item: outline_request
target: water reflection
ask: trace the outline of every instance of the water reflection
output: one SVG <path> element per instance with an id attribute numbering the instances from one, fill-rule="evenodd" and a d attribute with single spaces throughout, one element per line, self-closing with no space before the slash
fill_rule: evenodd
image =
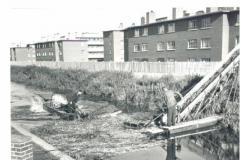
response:
<path id="1" fill-rule="evenodd" d="M 167 142 L 167 155 L 166 160 L 176 160 L 177 159 L 176 156 L 176 144 L 175 139 L 169 139 Z"/>
<path id="2" fill-rule="evenodd" d="M 194 153 L 203 159 L 220 160 L 238 160 L 239 158 L 239 139 L 238 133 L 233 132 L 229 129 L 224 128 L 224 129 L 217 130 L 210 132 L 199 134 L 193 135 L 185 134 L 189 136 L 187 136 L 183 138 L 179 135 L 171 137 L 168 137 L 166 149 L 167 153 L 166 160 L 175 160 L 179 158 L 182 159 L 192 159 L 189 155 L 190 153 Z M 178 151 L 177 153 L 175 152 Z"/>

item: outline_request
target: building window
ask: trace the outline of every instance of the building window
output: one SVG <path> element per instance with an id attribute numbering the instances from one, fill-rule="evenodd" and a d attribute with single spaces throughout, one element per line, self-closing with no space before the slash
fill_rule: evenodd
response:
<path id="1" fill-rule="evenodd" d="M 188 26 L 188 27 L 190 30 L 193 29 L 197 29 L 197 22 L 199 21 L 195 20 L 190 20 Z"/>
<path id="2" fill-rule="evenodd" d="M 196 58 L 188 58 L 188 61 L 191 62 L 195 62 L 196 60 Z"/>
<path id="3" fill-rule="evenodd" d="M 161 51 L 165 50 L 165 43 L 164 42 L 160 42 L 158 43 L 157 44 L 157 51 Z"/>
<path id="4" fill-rule="evenodd" d="M 239 14 L 237 14 L 235 26 L 239 26 L 240 25 L 239 20 Z"/>
<path id="5" fill-rule="evenodd" d="M 134 52 L 140 52 L 141 51 L 141 47 L 140 44 L 135 44 L 134 47 Z"/>
<path id="6" fill-rule="evenodd" d="M 143 62 L 147 62 L 148 60 L 148 58 L 142 58 L 141 61 Z"/>
<path id="7" fill-rule="evenodd" d="M 210 58 L 201 58 L 201 61 L 206 62 L 210 62 Z"/>
<path id="8" fill-rule="evenodd" d="M 148 44 L 142 44 L 142 51 L 148 51 Z"/>
<path id="9" fill-rule="evenodd" d="M 167 61 L 170 62 L 175 62 L 175 58 L 168 58 Z"/>
<path id="10" fill-rule="evenodd" d="M 158 34 L 164 34 L 165 32 L 164 25 L 160 25 L 158 28 Z"/>
<path id="11" fill-rule="evenodd" d="M 202 19 L 201 24 L 201 28 L 207 28 L 211 26 L 211 20 L 209 16 L 208 18 L 206 18 Z"/>
<path id="12" fill-rule="evenodd" d="M 167 50 L 175 50 L 176 49 L 175 46 L 175 41 L 168 41 L 167 44 Z"/>
<path id="13" fill-rule="evenodd" d="M 140 33 L 139 29 L 135 29 L 134 31 L 134 35 L 135 37 L 139 37 Z"/>
<path id="14" fill-rule="evenodd" d="M 236 36 L 235 41 L 235 47 L 238 43 L 239 45 L 239 36 Z"/>
<path id="15" fill-rule="evenodd" d="M 210 42 L 210 38 L 204 38 L 202 39 L 201 40 L 201 48 L 204 48 L 202 49 L 207 48 L 211 48 Z"/>
<path id="16" fill-rule="evenodd" d="M 168 24 L 168 33 L 173 32 L 175 32 L 175 23 L 172 23 Z"/>
<path id="17" fill-rule="evenodd" d="M 188 41 L 188 49 L 197 49 L 197 39 L 192 39 Z"/>
<path id="18" fill-rule="evenodd" d="M 160 62 L 164 62 L 166 60 L 163 58 L 158 58 L 157 61 Z"/>
<path id="19" fill-rule="evenodd" d="M 148 28 L 143 28 L 143 32 L 142 36 L 147 36 L 148 34 Z"/>

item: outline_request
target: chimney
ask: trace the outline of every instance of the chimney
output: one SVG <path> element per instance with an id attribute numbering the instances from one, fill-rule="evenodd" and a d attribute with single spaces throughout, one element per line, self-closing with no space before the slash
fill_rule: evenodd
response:
<path id="1" fill-rule="evenodd" d="M 141 25 L 144 25 L 145 23 L 145 17 L 143 17 L 145 16 L 141 17 Z"/>
<path id="2" fill-rule="evenodd" d="M 175 19 L 180 18 L 184 15 L 182 15 L 183 13 L 183 9 L 181 8 L 174 8 L 176 7 L 172 8 L 172 19 Z"/>
<path id="3" fill-rule="evenodd" d="M 200 10 L 202 11 L 198 11 L 197 10 L 196 15 L 200 15 L 204 14 L 204 11 Z"/>
<path id="4" fill-rule="evenodd" d="M 149 24 L 149 12 L 147 12 L 146 15 L 146 24 Z"/>
<path id="5" fill-rule="evenodd" d="M 146 13 L 146 24 L 153 23 L 155 22 L 155 12 L 151 10 L 151 11 Z"/>
<path id="6" fill-rule="evenodd" d="M 211 8 L 210 7 L 206 7 L 206 13 L 210 13 L 211 12 Z"/>
<path id="7" fill-rule="evenodd" d="M 176 19 L 176 8 L 172 8 L 172 19 Z"/>
<path id="8" fill-rule="evenodd" d="M 123 23 L 120 23 L 119 25 L 119 29 L 123 29 Z"/>
<path id="9" fill-rule="evenodd" d="M 183 13 L 183 17 L 186 17 L 190 15 L 191 14 L 186 12 L 188 11 L 184 10 Z"/>

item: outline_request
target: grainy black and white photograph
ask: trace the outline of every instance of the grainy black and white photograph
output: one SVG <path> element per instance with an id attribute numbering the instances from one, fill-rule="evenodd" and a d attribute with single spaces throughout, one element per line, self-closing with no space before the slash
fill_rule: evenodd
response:
<path id="1" fill-rule="evenodd" d="M 59 1 L 55 0 L 11 0 L 10 13 L 11 28 L 10 43 L 8 48 L 10 75 L 10 147 L 11 153 L 7 159 L 16 160 L 239 160 L 239 154 L 239 52 L 240 48 L 239 41 L 239 7 L 233 3 L 215 6 L 192 2 L 190 6 L 186 5 L 188 1 L 177 2 L 173 0 L 165 3 L 155 0 L 142 1 L 90 0 L 86 1 L 66 0 Z"/>

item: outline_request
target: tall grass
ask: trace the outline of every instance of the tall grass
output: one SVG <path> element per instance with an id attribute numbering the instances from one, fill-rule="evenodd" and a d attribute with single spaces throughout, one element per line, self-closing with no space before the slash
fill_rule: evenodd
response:
<path id="1" fill-rule="evenodd" d="M 24 84 L 29 86 L 33 86 L 40 89 L 49 90 L 53 91 L 57 89 L 65 90 L 71 90 L 74 92 L 81 90 L 86 94 L 91 96 L 100 98 L 114 103 L 122 109 L 128 112 L 141 111 L 149 111 L 159 109 L 164 111 L 163 98 L 163 92 L 161 88 L 162 86 L 166 86 L 173 90 L 180 91 L 185 91 L 193 85 L 197 83 L 202 77 L 196 76 L 188 76 L 181 80 L 177 80 L 172 76 L 167 76 L 157 79 L 147 79 L 149 78 L 138 79 L 134 78 L 131 73 L 103 71 L 99 72 L 89 72 L 85 70 L 72 70 L 54 69 L 50 69 L 45 67 L 27 66 L 22 67 L 16 66 L 11 66 L 11 81 Z"/>

